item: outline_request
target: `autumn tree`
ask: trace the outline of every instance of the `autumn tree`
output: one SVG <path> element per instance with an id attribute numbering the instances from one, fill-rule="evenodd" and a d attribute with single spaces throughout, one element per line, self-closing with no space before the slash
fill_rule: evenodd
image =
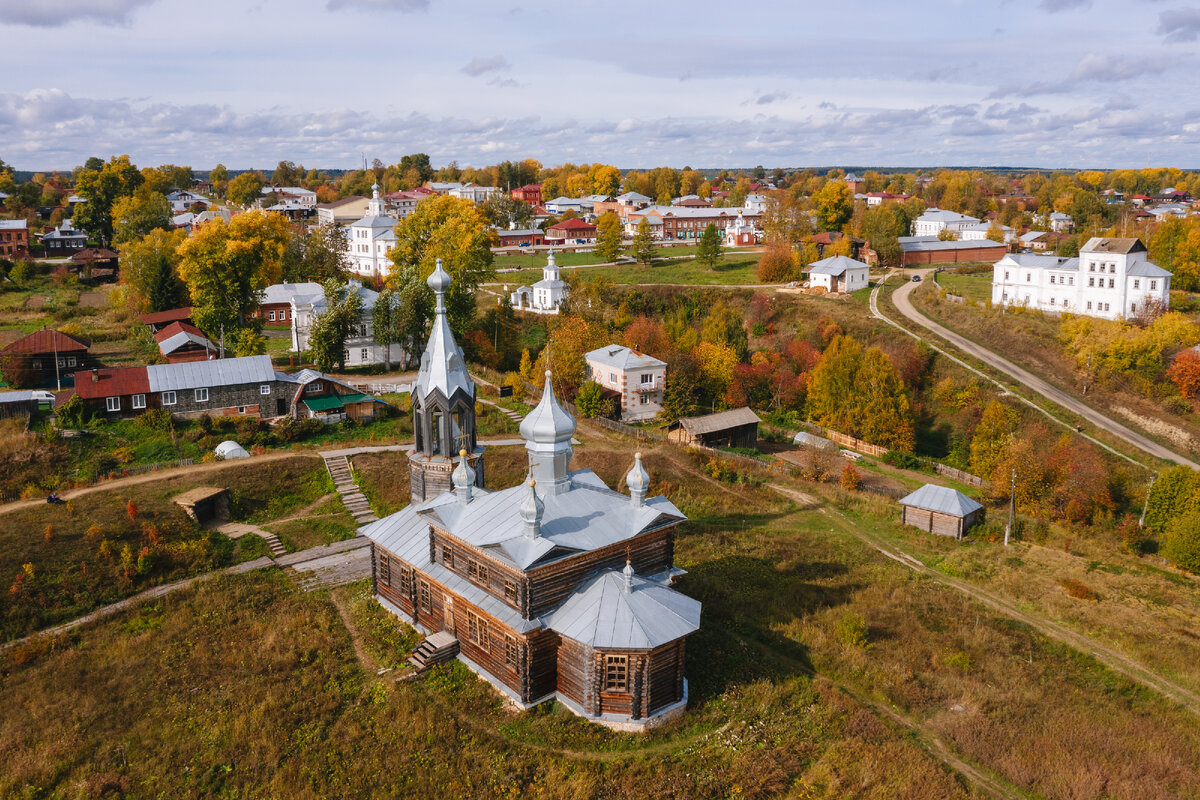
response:
<path id="1" fill-rule="evenodd" d="M 694 416 L 700 409 L 699 388 L 704 380 L 698 360 L 689 353 L 682 353 L 671 363 L 669 376 L 664 389 L 664 397 L 658 421 L 668 424 L 684 417 Z"/>
<path id="2" fill-rule="evenodd" d="M 260 344 L 261 320 L 251 314 L 258 308 L 262 290 L 280 280 L 282 263 L 290 237 L 286 217 L 263 211 L 252 211 L 235 216 L 229 223 L 219 218 L 202 226 L 179 246 L 179 274 L 187 285 L 193 307 L 193 318 L 201 329 L 215 335 L 222 331 L 237 355 L 251 355 Z"/>
<path id="3" fill-rule="evenodd" d="M 309 334 L 308 347 L 314 363 L 323 371 L 331 371 L 336 365 L 340 370 L 345 368 L 345 345 L 360 323 L 363 310 L 363 303 L 361 294 L 331 278 L 323 284 L 325 300 L 325 310 L 314 318 Z"/>
<path id="4" fill-rule="evenodd" d="M 455 278 L 446 298 L 448 316 L 456 330 L 466 330 L 475 316 L 474 293 L 480 283 L 494 276 L 491 235 L 481 211 L 469 200 L 446 195 L 422 201 L 396 228 L 396 245 L 388 254 L 398 269 L 416 268 L 423 279 L 433 272 L 437 260 L 441 258 L 444 268 Z"/>
<path id="5" fill-rule="evenodd" d="M 817 424 L 903 452 L 911 452 L 915 444 L 915 434 L 911 408 L 903 382 L 894 366 L 882 351 L 873 347 L 864 352 L 859 344 L 850 336 L 837 336 L 832 341 L 811 373 L 808 394 L 809 414 Z"/>
<path id="6" fill-rule="evenodd" d="M 559 396 L 569 400 L 575 397 L 581 385 L 588 375 L 584 354 L 610 343 L 611 337 L 608 327 L 599 320 L 574 314 L 561 314 L 550 322 L 549 339 L 538 360 L 538 372 L 552 371 L 555 390 Z"/>
<path id="7" fill-rule="evenodd" d="M 830 180 L 819 190 L 813 194 L 812 199 L 817 215 L 818 223 L 822 230 L 829 231 L 839 230 L 851 217 L 853 213 L 853 196 L 847 184 L 840 180 Z"/>
<path id="8" fill-rule="evenodd" d="M 490 224 L 502 229 L 518 228 L 523 229 L 528 228 L 533 222 L 533 209 L 526 203 L 505 192 L 496 192 L 491 195 L 481 208 L 484 217 Z"/>
<path id="9" fill-rule="evenodd" d="M 76 204 L 74 214 L 74 223 L 106 245 L 112 241 L 113 231 L 113 207 L 119 199 L 132 195 L 145 179 L 127 155 L 112 157 L 109 162 L 94 168 L 82 168 L 76 178 L 76 193 L 85 199 L 85 203 Z"/>
<path id="10" fill-rule="evenodd" d="M 112 213 L 113 243 L 118 245 L 139 239 L 155 229 L 167 230 L 170 226 L 172 218 L 171 205 L 164 195 L 143 186 L 130 195 L 120 198 L 113 204 Z"/>
<path id="11" fill-rule="evenodd" d="M 225 192 L 228 200 L 244 207 L 251 205 L 262 196 L 262 190 L 266 182 L 264 176 L 257 170 L 240 174 L 229 182 Z"/>
<path id="12" fill-rule="evenodd" d="M 209 172 L 209 180 L 215 187 L 219 184 L 224 183 L 229 180 L 229 175 L 228 170 L 223 164 L 219 163 Z"/>
<path id="13" fill-rule="evenodd" d="M 317 225 L 307 235 L 293 235 L 285 254 L 282 269 L 282 278 L 292 282 L 315 282 L 322 283 L 330 278 L 343 279 L 349 266 L 347 253 L 349 244 L 344 230 L 332 225 Z"/>
<path id="14" fill-rule="evenodd" d="M 656 250 L 654 237 L 647 219 L 643 217 L 639 222 L 632 242 L 631 255 L 639 262 L 646 266 L 650 266 L 655 256 Z"/>
<path id="15" fill-rule="evenodd" d="M 154 312 L 188 306 L 188 291 L 179 275 L 180 247 L 187 238 L 187 233 L 183 230 L 169 231 L 154 229 L 141 238 L 119 245 L 121 282 L 129 287 L 135 295 L 141 299 L 140 306 L 147 311 Z"/>
<path id="16" fill-rule="evenodd" d="M 782 241 L 767 244 L 757 267 L 757 279 L 763 283 L 780 283 L 792 280 L 795 276 L 795 268 L 793 262 L 791 246 Z"/>
<path id="17" fill-rule="evenodd" d="M 1018 421 L 1017 413 L 1008 406 L 998 401 L 993 400 L 986 405 L 972 437 L 970 445 L 970 466 L 973 473 L 986 479 L 993 480 L 998 466 L 1006 457 L 1016 432 Z"/>
<path id="18" fill-rule="evenodd" d="M 1189 399 L 1200 398 L 1200 355 L 1195 348 L 1189 348 L 1176 355 L 1167 371 L 1167 375 L 1177 388 L 1181 395 Z"/>
<path id="19" fill-rule="evenodd" d="M 600 195 L 614 195 L 619 191 L 621 174 L 619 169 L 614 166 L 596 163 L 591 165 L 588 172 L 588 176 L 591 183 L 592 193 Z"/>
<path id="20" fill-rule="evenodd" d="M 385 371 L 391 372 L 391 347 L 400 340 L 400 333 L 395 326 L 395 319 L 398 309 L 398 299 L 396 294 L 393 290 L 386 288 L 379 293 L 377 299 L 372 308 L 371 326 L 374 342 L 383 348 L 385 360 Z"/>
<path id="21" fill-rule="evenodd" d="M 623 241 L 623 231 L 620 217 L 612 211 L 601 214 L 596 223 L 597 229 L 597 248 L 605 262 L 610 262 L 614 261 L 621 256 Z"/>
<path id="22" fill-rule="evenodd" d="M 696 249 L 696 260 L 707 269 L 713 270 L 722 257 L 722 237 L 714 222 L 709 224 L 699 238 Z"/>

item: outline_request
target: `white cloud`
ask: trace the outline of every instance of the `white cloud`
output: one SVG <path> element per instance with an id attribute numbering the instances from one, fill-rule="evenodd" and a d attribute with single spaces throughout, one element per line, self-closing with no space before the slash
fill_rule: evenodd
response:
<path id="1" fill-rule="evenodd" d="M 476 57 L 462 67 L 461 71 L 470 76 L 479 76 L 489 72 L 508 70 L 511 66 L 504 56 L 498 56 L 489 57 Z"/>
<path id="2" fill-rule="evenodd" d="M 1056 13 L 1071 10 L 1078 8 L 1089 8 L 1092 4 L 1092 0 L 1042 0 L 1037 7 L 1049 13 Z"/>
<path id="3" fill-rule="evenodd" d="M 1200 34 L 1200 8 L 1192 8 L 1169 9 L 1160 13 L 1158 33 L 1164 36 L 1166 42 L 1180 42 L 1195 41 Z"/>
<path id="4" fill-rule="evenodd" d="M 60 27 L 76 21 L 87 21 L 110 25 L 129 25 L 131 13 L 139 7 L 150 4 L 155 0 L 0 0 L 0 23 L 16 24 L 40 27 Z"/>
<path id="5" fill-rule="evenodd" d="M 326 7 L 329 11 L 335 11 L 345 8 L 369 11 L 389 11 L 412 12 L 428 10 L 430 4 L 429 0 L 328 0 Z"/>

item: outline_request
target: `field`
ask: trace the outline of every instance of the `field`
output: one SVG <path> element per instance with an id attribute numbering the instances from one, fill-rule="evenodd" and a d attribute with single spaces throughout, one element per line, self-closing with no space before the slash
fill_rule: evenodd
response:
<path id="1" fill-rule="evenodd" d="M 985 274 L 963 274 L 947 271 L 937 274 L 937 283 L 949 293 L 963 297 L 969 303 L 988 303 L 991 298 L 991 276 L 990 271 Z"/>
<path id="2" fill-rule="evenodd" d="M 791 494 L 776 492 L 754 475 L 743 485 L 715 482 L 687 452 L 660 445 L 643 453 L 656 492 L 666 493 L 690 516 L 677 541 L 677 564 L 688 571 L 678 588 L 705 603 L 703 627 L 688 643 L 689 712 L 684 719 L 640 737 L 603 731 L 552 705 L 515 715 L 459 663 L 439 668 L 419 680 L 403 680 L 401 660 L 416 638 L 367 599 L 363 584 L 305 595 L 277 570 L 215 579 L 72 634 L 0 655 L 0 739 L 2 796 L 249 797 L 671 797 L 914 798 L 1037 797 L 1070 799 L 1191 797 L 1200 792 L 1200 728 L 1188 713 L 937 580 L 918 576 L 860 541 L 860 532 L 908 545 L 929 542 L 922 556 L 967 574 L 999 550 L 982 542 L 964 547 L 897 528 L 889 503 L 773 475 Z M 630 463 L 630 444 L 583 431 L 575 459 L 615 486 Z M 489 452 L 488 484 L 507 484 L 524 473 L 524 452 L 514 446 Z M 1148 572 L 1127 579 L 1151 585 L 1162 579 Z M 1023 545 L 1006 557 L 1026 560 L 1034 547 Z M 1178 587 L 1194 603 L 1194 587 Z"/>
<path id="3" fill-rule="evenodd" d="M 584 280 L 601 275 L 617 284 L 733 285 L 737 286 L 758 284 L 756 269 L 761 256 L 759 252 L 727 251 L 712 271 L 698 265 L 691 257 L 676 256 L 676 249 L 666 251 L 659 250 L 660 258 L 650 267 L 634 263 L 590 268 L 561 270 L 565 279 Z M 532 283 L 541 279 L 543 271 L 539 268 L 499 274 L 496 279 L 511 287 Z"/>

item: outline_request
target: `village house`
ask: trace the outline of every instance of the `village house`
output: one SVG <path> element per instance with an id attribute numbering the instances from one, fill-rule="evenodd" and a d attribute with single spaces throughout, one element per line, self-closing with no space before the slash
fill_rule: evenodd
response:
<path id="1" fill-rule="evenodd" d="M 866 180 L 852 172 L 845 175 L 843 179 L 852 194 L 857 195 L 864 191 L 866 187 Z"/>
<path id="2" fill-rule="evenodd" d="M 0 256 L 11 260 L 15 258 L 23 258 L 28 256 L 28 229 L 27 220 L 23 219 L 15 220 L 0 220 Z"/>
<path id="3" fill-rule="evenodd" d="M 188 323 L 176 321 L 155 332 L 154 337 L 161 353 L 168 363 L 178 363 L 194 361 L 203 361 L 218 357 L 220 348 L 205 336 L 199 329 Z"/>
<path id="4" fill-rule="evenodd" d="M 327 203 L 321 203 L 316 206 L 316 213 L 318 224 L 325 225 L 347 225 L 367 215 L 369 204 L 369 198 L 355 195 Z"/>
<path id="5" fill-rule="evenodd" d="M 561 215 L 569 211 L 574 211 L 582 216 L 588 214 L 592 213 L 595 201 L 584 198 L 569 198 L 561 196 L 545 202 L 544 207 L 545 211 L 551 214 Z"/>
<path id="6" fill-rule="evenodd" d="M 90 352 L 90 342 L 78 338 L 54 329 L 43 328 L 14 341 L 0 350 L 0 362 L 6 362 L 12 359 L 19 359 L 29 369 L 29 384 L 35 386 L 48 386 L 69 385 L 75 372 L 89 368 L 93 362 Z"/>
<path id="7" fill-rule="evenodd" d="M 967 227 L 981 223 L 980 219 L 956 212 L 934 208 L 929 208 L 913 222 L 912 235 L 916 237 L 937 236 L 945 230 L 955 234 Z"/>
<path id="8" fill-rule="evenodd" d="M 988 235 L 994 223 L 989 222 L 985 220 L 973 225 L 965 226 L 959 230 L 959 239 L 962 241 L 982 241 L 988 239 Z M 999 228 L 1003 235 L 1003 239 L 1004 243 L 1012 243 L 1016 237 L 1015 231 L 1011 227 L 1004 225 L 1000 225 Z"/>
<path id="9" fill-rule="evenodd" d="M 686 446 L 700 446 L 712 448 L 727 447 L 757 449 L 757 426 L 761 421 L 751 409 L 744 407 L 702 416 L 681 418 L 666 426 L 667 440 Z"/>
<path id="10" fill-rule="evenodd" d="M 812 288 L 822 288 L 828 292 L 849 293 L 869 286 L 869 264 L 839 255 L 811 263 L 803 270 L 809 274 L 808 285 Z"/>
<path id="11" fill-rule="evenodd" d="M 1048 222 L 1052 231 L 1060 233 L 1065 232 L 1069 232 L 1074 230 L 1074 221 L 1070 216 L 1064 213 L 1055 211 L 1057 212 L 1051 212 L 1048 216 Z"/>
<path id="12" fill-rule="evenodd" d="M 534 183 L 515 188 L 511 192 L 512 197 L 529 205 L 536 211 L 542 210 L 542 185 L 539 183 Z"/>
<path id="13" fill-rule="evenodd" d="M 674 533 L 684 516 L 665 498 L 646 498 L 649 477 L 638 456 L 626 478 L 629 497 L 612 490 L 590 470 L 569 470 L 576 422 L 556 400 L 548 375 L 542 400 L 520 425 L 529 459 L 528 480 L 498 492 L 480 488 L 484 453 L 474 437 L 474 387 L 445 318 L 444 295 L 451 278 L 439 267 L 429 280 L 437 296 L 436 318 L 414 390 L 413 411 L 417 442 L 411 461 L 413 504 L 360 530 L 372 543 L 374 595 L 380 604 L 428 636 L 411 658 L 419 669 L 454 656 L 521 709 L 553 699 L 584 718 L 621 730 L 643 730 L 684 713 L 689 691 L 683 674 L 684 641 L 700 627 L 700 604 L 669 587 L 679 572 L 673 565 Z"/>
<path id="14" fill-rule="evenodd" d="M 534 247 L 542 245 L 545 240 L 545 233 L 539 229 L 503 229 L 495 228 L 494 233 L 498 242 L 497 247 Z"/>
<path id="15" fill-rule="evenodd" d="M 119 257 L 118 253 L 105 248 L 86 248 L 71 255 L 71 262 L 80 275 L 98 280 L 106 279 L 115 279 L 116 271 L 118 267 Z"/>
<path id="16" fill-rule="evenodd" d="M 390 274 L 392 263 L 387 254 L 396 244 L 395 228 L 398 220 L 385 214 L 377 183 L 371 187 L 373 195 L 368 205 L 367 215 L 350 224 L 348 229 L 349 243 L 347 254 L 350 270 L 361 276 L 381 279 Z"/>
<path id="17" fill-rule="evenodd" d="M 983 508 L 980 503 L 951 488 L 930 484 L 925 485 L 899 500 L 902 510 L 902 524 L 911 525 L 932 533 L 961 540 L 968 529 L 983 518 Z"/>
<path id="18" fill-rule="evenodd" d="M 313 209 L 317 206 L 317 194 L 313 191 L 302 187 L 288 186 L 264 186 L 261 190 L 262 197 L 255 202 L 256 207 L 262 208 L 281 203 L 286 203 Z"/>
<path id="19" fill-rule="evenodd" d="M 192 323 L 191 315 L 193 310 L 191 306 L 141 314 L 139 319 L 150 328 L 151 333 L 155 333 L 173 322 L 183 322 Z"/>
<path id="20" fill-rule="evenodd" d="M 500 192 L 498 187 L 482 186 L 472 183 L 467 183 L 458 186 L 449 190 L 447 194 L 463 199 L 469 200 L 477 205 L 481 205 L 487 202 L 493 194 Z"/>
<path id="21" fill-rule="evenodd" d="M 667 363 L 632 348 L 619 345 L 610 345 L 586 353 L 584 357 L 590 375 L 618 404 L 621 420 L 627 422 L 639 422 L 653 419 L 661 412 L 664 399 Z"/>
<path id="22" fill-rule="evenodd" d="M 1018 242 L 1021 247 L 1039 251 L 1047 249 L 1049 244 L 1048 237 L 1048 233 L 1044 231 L 1029 231 L 1019 237 Z"/>
<path id="23" fill-rule="evenodd" d="M 352 335 L 346 340 L 343 354 L 346 367 L 367 366 L 391 362 L 407 363 L 407 355 L 402 348 L 393 345 L 389 353 L 374 340 L 372 324 L 373 308 L 380 294 L 363 286 L 359 281 L 352 279 L 347 284 L 348 291 L 357 294 L 361 301 L 362 310 Z M 316 318 L 328 308 L 323 288 L 317 285 L 317 291 L 311 294 L 297 293 L 292 297 L 290 313 L 292 325 L 292 349 L 299 353 L 308 352 L 311 330 Z"/>
<path id="24" fill-rule="evenodd" d="M 286 413 L 298 419 L 316 419 L 327 425 L 349 419 L 362 422 L 371 421 L 386 415 L 390 406 L 383 401 L 364 393 L 352 386 L 315 370 L 305 369 L 294 375 L 275 373 L 286 401 Z"/>
<path id="25" fill-rule="evenodd" d="M 403 220 L 415 210 L 419 202 L 435 194 L 431 191 L 420 186 L 418 189 L 392 192 L 383 196 L 385 213 L 399 220 Z"/>
<path id="26" fill-rule="evenodd" d="M 176 214 L 191 211 L 194 206 L 198 205 L 203 207 L 201 210 L 207 209 L 211 205 L 211 201 L 202 195 L 194 192 L 183 190 L 176 190 L 167 194 L 166 198 L 171 205 L 172 212 Z"/>
<path id="27" fill-rule="evenodd" d="M 872 192 L 865 195 L 867 206 L 871 208 L 879 206 L 888 203 L 902 203 L 912 198 L 912 195 L 904 194 L 895 194 L 886 191 L 882 192 Z"/>
<path id="28" fill-rule="evenodd" d="M 697 208 L 666 206 L 652 206 L 630 214 L 625 221 L 625 233 L 630 236 L 634 235 L 641 220 L 646 219 L 654 233 L 664 240 L 682 240 L 699 238 L 709 224 L 715 224 L 722 236 L 741 219 L 744 224 L 759 226 L 761 214 L 752 213 L 740 208 Z"/>
<path id="29" fill-rule="evenodd" d="M 67 255 L 85 249 L 87 245 L 87 234 L 73 227 L 70 219 L 64 221 L 58 227 L 42 235 L 42 242 L 47 257 Z"/>
<path id="30" fill-rule="evenodd" d="M 294 299 L 323 295 L 323 289 L 320 283 L 313 282 L 272 284 L 264 289 L 258 307 L 250 316 L 263 320 L 264 327 L 290 327 L 293 316 L 293 303 Z"/>
<path id="31" fill-rule="evenodd" d="M 769 201 L 769 197 L 764 194 L 751 193 L 746 195 L 743 206 L 749 213 L 762 215 L 766 211 Z"/>
<path id="32" fill-rule="evenodd" d="M 994 263 L 991 301 L 996 305 L 1017 305 L 1057 313 L 1067 312 L 1110 319 L 1129 318 L 1146 311 L 1149 306 L 1168 308 L 1171 273 L 1148 261 L 1148 251 L 1139 239 L 1094 237 L 1085 244 L 1077 258 L 1027 254 L 1008 254 Z"/>
<path id="33" fill-rule="evenodd" d="M 561 278 L 554 251 L 549 250 L 547 263 L 543 270 L 543 279 L 530 286 L 522 286 L 510 294 L 510 303 L 514 310 L 531 312 L 541 314 L 558 314 L 568 291 L 567 285 Z"/>
<path id="34" fill-rule="evenodd" d="M 580 219 L 573 218 L 560 221 L 546 229 L 545 236 L 548 241 L 581 244 L 593 242 L 597 234 L 597 227 Z"/>

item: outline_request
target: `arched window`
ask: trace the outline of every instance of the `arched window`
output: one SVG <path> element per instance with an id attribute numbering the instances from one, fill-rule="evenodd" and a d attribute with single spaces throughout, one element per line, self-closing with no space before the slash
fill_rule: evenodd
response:
<path id="1" fill-rule="evenodd" d="M 444 412 L 440 409 L 435 409 L 432 413 L 431 440 L 431 455 L 441 455 L 444 453 L 443 442 L 443 437 L 444 433 L 442 428 L 443 424 Z"/>

